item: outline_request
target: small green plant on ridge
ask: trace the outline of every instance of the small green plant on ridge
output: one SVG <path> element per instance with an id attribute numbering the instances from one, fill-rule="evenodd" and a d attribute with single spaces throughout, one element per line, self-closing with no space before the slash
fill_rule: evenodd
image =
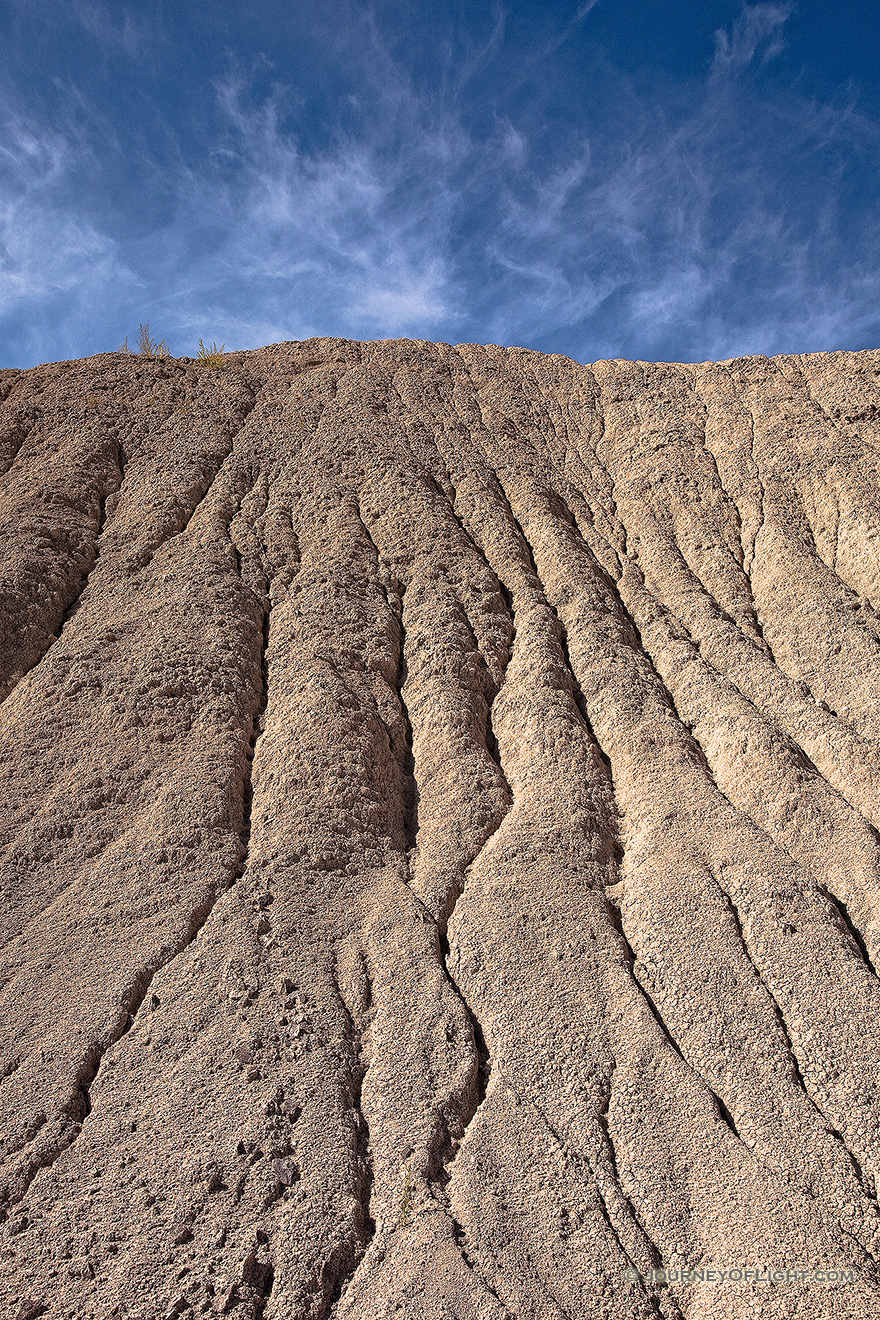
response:
<path id="1" fill-rule="evenodd" d="M 139 327 L 139 353 L 144 356 L 155 358 L 169 358 L 170 354 L 164 339 L 158 342 L 150 338 L 148 323 L 141 323 Z"/>
<path id="2" fill-rule="evenodd" d="M 209 368 L 214 369 L 219 369 L 223 367 L 224 345 L 217 346 L 216 341 L 208 348 L 200 337 L 199 344 L 199 349 L 197 361 Z"/>

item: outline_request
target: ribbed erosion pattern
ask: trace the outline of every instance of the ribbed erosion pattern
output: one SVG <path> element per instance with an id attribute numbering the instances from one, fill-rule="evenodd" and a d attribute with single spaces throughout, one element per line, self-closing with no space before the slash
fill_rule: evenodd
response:
<path id="1" fill-rule="evenodd" d="M 0 1314 L 24 1320 L 228 1314 L 236 1320 L 743 1320 L 744 1316 L 860 1320 L 880 1314 L 880 619 L 880 353 L 842 353 L 688 366 L 575 362 L 514 349 L 320 340 L 228 355 L 223 369 L 117 355 L 0 374 L 0 1103 Z"/>

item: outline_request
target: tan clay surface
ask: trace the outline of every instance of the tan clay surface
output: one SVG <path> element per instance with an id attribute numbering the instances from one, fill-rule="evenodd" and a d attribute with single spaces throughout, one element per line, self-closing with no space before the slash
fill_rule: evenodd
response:
<path id="1" fill-rule="evenodd" d="M 880 1317 L 880 846 L 880 353 L 842 353 L 685 366 L 573 361 L 510 348 L 323 340 L 227 355 L 223 368 L 115 354 L 0 374 L 0 1216 L 0 1315 L 18 1320 L 227 1315 L 236 1320 L 794 1320 Z M 844 1272 L 844 1281 L 818 1282 L 805 1271 Z"/>

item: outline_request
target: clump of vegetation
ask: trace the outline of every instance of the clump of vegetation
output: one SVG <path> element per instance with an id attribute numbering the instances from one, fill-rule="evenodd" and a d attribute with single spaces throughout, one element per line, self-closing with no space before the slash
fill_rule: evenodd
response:
<path id="1" fill-rule="evenodd" d="M 211 369 L 219 369 L 223 367 L 224 345 L 217 346 L 215 341 L 209 349 L 200 337 L 199 344 L 199 350 L 197 358 L 198 362 Z"/>
<path id="2" fill-rule="evenodd" d="M 148 323 L 141 323 L 139 329 L 139 353 L 144 356 L 155 358 L 169 358 L 170 354 L 164 339 L 160 342 L 150 339 Z"/>
<path id="3" fill-rule="evenodd" d="M 130 350 L 128 344 L 128 337 L 126 336 L 123 342 L 115 351 L 122 354 L 126 355 L 130 355 Z"/>

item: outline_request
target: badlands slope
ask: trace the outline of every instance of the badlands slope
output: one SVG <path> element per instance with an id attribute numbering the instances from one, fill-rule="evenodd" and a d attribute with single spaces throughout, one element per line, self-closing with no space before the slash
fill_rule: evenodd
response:
<path id="1" fill-rule="evenodd" d="M 323 339 L 228 355 L 223 368 L 115 354 L 0 374 L 0 1218 L 0 1314 L 13 1320 L 226 1315 L 238 1320 L 719 1320 L 880 1317 L 880 618 L 880 353 L 842 353 L 685 366 L 573 361 L 515 349 Z"/>

